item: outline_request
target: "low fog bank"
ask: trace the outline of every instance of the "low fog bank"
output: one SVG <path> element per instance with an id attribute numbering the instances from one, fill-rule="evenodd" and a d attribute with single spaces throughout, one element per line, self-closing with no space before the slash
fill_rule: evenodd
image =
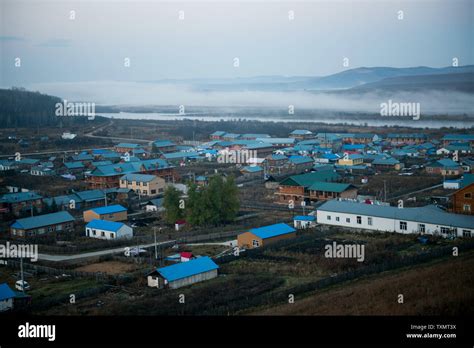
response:
<path id="1" fill-rule="evenodd" d="M 314 92 L 304 91 L 280 92 L 256 91 L 216 91 L 208 92 L 196 90 L 193 85 L 108 81 L 95 81 L 91 82 L 30 84 L 25 88 L 60 97 L 69 101 L 93 102 L 99 105 L 125 105 L 130 106 L 153 105 L 170 105 L 226 107 L 267 107 L 288 109 L 291 104 L 296 109 L 332 110 L 336 111 L 378 113 L 381 108 L 381 103 L 387 103 L 389 99 L 393 102 L 400 103 L 420 103 L 421 114 L 474 115 L 474 95 L 468 93 L 452 91 L 440 91 L 430 90 L 415 92 L 396 92 L 392 93 L 373 91 L 356 94 Z"/>

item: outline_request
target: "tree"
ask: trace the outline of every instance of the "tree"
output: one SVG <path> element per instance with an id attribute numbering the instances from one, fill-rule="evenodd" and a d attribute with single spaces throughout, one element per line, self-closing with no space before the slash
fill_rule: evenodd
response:
<path id="1" fill-rule="evenodd" d="M 165 209 L 165 219 L 167 223 L 173 224 L 179 219 L 183 218 L 184 213 L 184 209 L 181 208 L 180 203 L 180 193 L 174 186 L 169 186 L 165 191 L 164 196 L 163 205 Z"/>
<path id="2" fill-rule="evenodd" d="M 229 176 L 223 184 L 222 194 L 221 215 L 221 220 L 224 222 L 228 222 L 233 221 L 236 217 L 240 208 L 240 204 L 238 196 L 238 190 L 233 176 Z"/>
<path id="3" fill-rule="evenodd" d="M 233 177 L 229 177 L 226 181 L 222 176 L 215 176 L 210 177 L 208 186 L 200 187 L 193 183 L 189 184 L 188 195 L 188 199 L 186 203 L 186 215 L 187 221 L 194 225 L 218 225 L 224 222 L 229 222 L 234 220 L 237 214 L 239 209 L 238 192 Z"/>

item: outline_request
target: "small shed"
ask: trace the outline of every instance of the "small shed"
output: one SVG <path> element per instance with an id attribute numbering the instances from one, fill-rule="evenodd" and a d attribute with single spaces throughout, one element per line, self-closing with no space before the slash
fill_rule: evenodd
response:
<path id="1" fill-rule="evenodd" d="M 295 216 L 293 220 L 294 222 L 294 227 L 297 229 L 302 229 L 311 228 L 315 226 L 316 226 L 316 220 L 315 216 L 309 215 L 303 216 L 305 215 L 298 215 L 300 216 Z"/>
<path id="2" fill-rule="evenodd" d="M 255 248 L 259 247 L 276 242 L 283 239 L 292 238 L 296 236 L 296 230 L 286 224 L 281 223 L 271 225 L 252 229 L 249 231 L 238 235 L 238 246 L 241 248 Z"/>
<path id="3" fill-rule="evenodd" d="M 0 284 L 0 312 L 9 311 L 7 310 L 12 310 L 14 305 L 15 292 L 9 287 L 7 283 L 4 283 Z"/>
<path id="4" fill-rule="evenodd" d="M 95 219 L 101 220 L 116 221 L 123 221 L 127 220 L 127 208 L 117 204 L 115 205 L 99 207 L 84 211 L 83 215 L 85 222 L 89 222 Z"/>
<path id="5" fill-rule="evenodd" d="M 147 275 L 147 281 L 149 287 L 178 289 L 178 288 L 199 282 L 215 278 L 218 276 L 218 272 L 219 266 L 213 262 L 214 261 L 210 258 L 206 256 L 193 259 L 189 261 L 176 264 L 169 266 L 158 268 Z"/>

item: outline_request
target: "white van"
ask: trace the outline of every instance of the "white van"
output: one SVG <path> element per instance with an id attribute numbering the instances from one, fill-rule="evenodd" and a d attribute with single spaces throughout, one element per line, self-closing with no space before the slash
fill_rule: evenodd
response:
<path id="1" fill-rule="evenodd" d="M 30 284 L 29 286 L 28 282 L 24 281 L 18 280 L 15 284 L 15 288 L 20 291 L 25 291 L 30 290 Z"/>

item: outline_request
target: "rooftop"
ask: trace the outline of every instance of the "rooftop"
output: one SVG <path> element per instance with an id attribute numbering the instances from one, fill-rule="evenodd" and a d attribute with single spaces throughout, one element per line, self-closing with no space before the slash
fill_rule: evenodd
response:
<path id="1" fill-rule="evenodd" d="M 356 188 L 354 186 L 350 184 L 340 183 L 320 182 L 316 182 L 309 187 L 309 190 L 314 191 L 320 191 L 333 192 L 340 193 L 352 188 Z"/>
<path id="2" fill-rule="evenodd" d="M 177 264 L 157 269 L 157 272 L 170 282 L 185 278 L 202 273 L 217 269 L 220 267 L 214 263 L 212 259 L 206 256 L 190 260 L 190 261 Z"/>
<path id="3" fill-rule="evenodd" d="M 254 228 L 250 230 L 251 233 L 263 239 L 270 238 L 294 232 L 296 231 L 295 229 L 283 223 L 277 223 L 279 224 L 275 224 L 258 228 Z"/>
<path id="4" fill-rule="evenodd" d="M 7 283 L 3 283 L 1 284 L 0 285 L 0 301 L 2 301 L 16 297 L 15 296 L 15 292 L 9 287 Z"/>
<path id="5" fill-rule="evenodd" d="M 155 175 L 139 174 L 129 173 L 131 174 L 127 174 L 121 177 L 120 180 L 134 181 L 141 182 L 149 182 L 155 179 L 156 177 Z"/>
<path id="6" fill-rule="evenodd" d="M 127 211 L 128 210 L 124 207 L 120 205 L 110 205 L 112 206 L 107 206 L 95 208 L 91 209 L 91 210 L 97 214 L 101 215 L 106 214 L 110 214 L 125 211 Z"/>
<path id="7" fill-rule="evenodd" d="M 108 231 L 117 232 L 124 224 L 120 222 L 115 222 L 111 221 L 94 219 L 87 224 L 86 227 L 96 229 L 104 230 Z"/>
<path id="8" fill-rule="evenodd" d="M 25 230 L 43 227 L 68 222 L 74 221 L 75 220 L 69 213 L 64 211 L 54 213 L 35 216 L 26 218 L 18 219 L 11 227 L 19 229 L 27 229 Z"/>
<path id="9" fill-rule="evenodd" d="M 474 216 L 448 213 L 432 205 L 421 207 L 405 208 L 401 208 L 389 206 L 375 205 L 344 201 L 332 200 L 324 203 L 317 209 L 320 211 L 326 211 L 340 213 L 347 213 L 386 218 L 399 220 L 414 221 L 422 223 L 426 223 L 444 226 L 448 226 L 473 229 L 474 225 Z"/>

